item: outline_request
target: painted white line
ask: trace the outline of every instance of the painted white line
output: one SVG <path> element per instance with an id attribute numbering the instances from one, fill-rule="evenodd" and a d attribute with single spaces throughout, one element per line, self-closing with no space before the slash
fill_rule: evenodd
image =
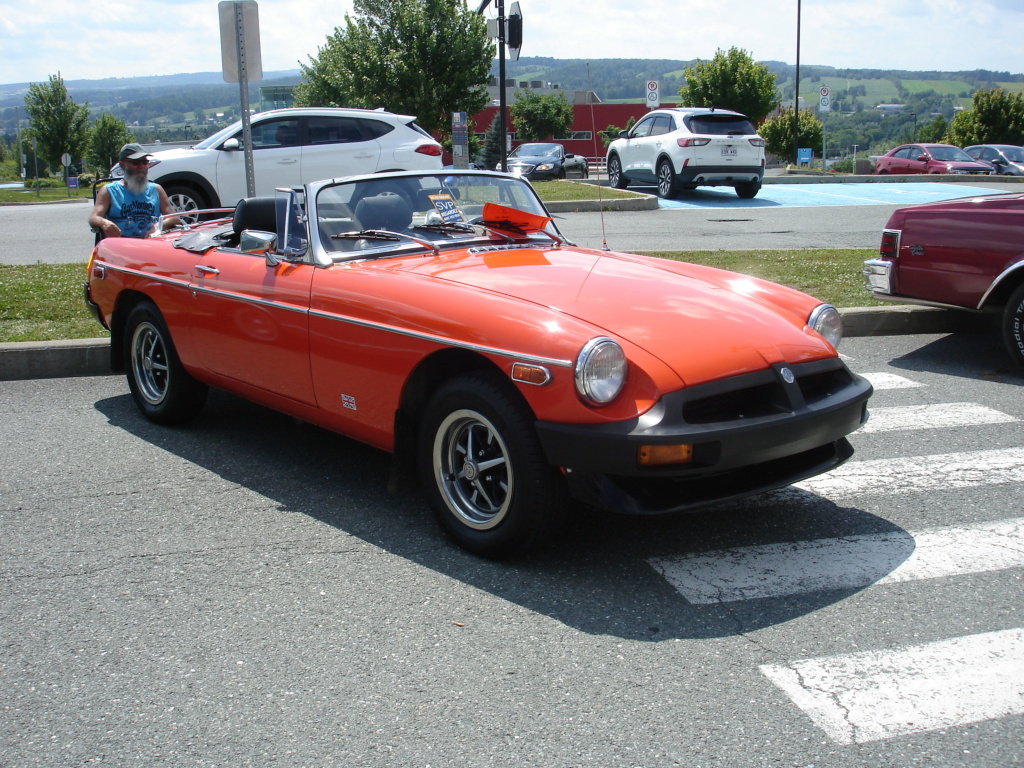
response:
<path id="1" fill-rule="evenodd" d="M 866 652 L 804 660 L 785 665 L 761 665 L 760 670 L 838 744 L 862 743 L 1024 713 L 1024 629 L 1013 629 L 881 652 Z"/>
<path id="2" fill-rule="evenodd" d="M 880 408 L 871 408 L 869 421 L 858 432 L 863 433 L 876 433 L 903 430 L 945 428 L 975 425 L 1004 423 L 1018 421 L 1015 417 L 978 404 L 961 402 L 929 405 Z"/>
<path id="3" fill-rule="evenodd" d="M 861 375 L 870 382 L 876 391 L 922 387 L 925 385 L 895 374 L 884 372 L 862 373 Z"/>
<path id="4" fill-rule="evenodd" d="M 992 450 L 849 462 L 828 473 L 800 482 L 794 488 L 827 497 L 832 500 L 868 495 L 884 494 L 889 496 L 943 489 L 956 489 L 1024 482 L 1024 447 Z"/>
<path id="5" fill-rule="evenodd" d="M 730 549 L 676 557 L 650 559 L 650 564 L 692 604 L 711 604 L 778 597 L 828 590 L 857 590 L 874 585 L 923 580 L 1024 567 L 1024 517 L 960 527 L 928 529 L 915 533 L 903 531 Z"/>

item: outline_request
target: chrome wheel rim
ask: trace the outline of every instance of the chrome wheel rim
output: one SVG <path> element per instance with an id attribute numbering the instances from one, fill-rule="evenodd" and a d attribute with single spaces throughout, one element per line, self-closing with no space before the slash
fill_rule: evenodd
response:
<path id="1" fill-rule="evenodd" d="M 195 224 L 198 220 L 198 216 L 193 214 L 200 209 L 194 198 L 182 193 L 169 195 L 169 201 L 174 209 L 181 214 L 180 219 L 184 224 Z"/>
<path id="2" fill-rule="evenodd" d="M 658 175 L 658 185 L 659 193 L 664 197 L 671 193 L 673 182 L 673 172 L 670 166 L 666 162 L 659 166 Z"/>
<path id="3" fill-rule="evenodd" d="M 506 444 L 492 423 L 479 413 L 469 410 L 460 410 L 452 413 L 440 424 L 435 434 L 433 450 L 433 462 L 436 482 L 447 507 L 464 525 L 477 530 L 488 530 L 498 525 L 508 513 L 514 489 L 514 475 Z"/>
<path id="4" fill-rule="evenodd" d="M 149 404 L 155 406 L 160 405 L 166 397 L 169 381 L 169 370 L 166 350 L 163 339 L 157 328 L 150 323 L 144 322 L 137 326 L 133 335 L 131 360 L 133 376 L 141 396 Z"/>
<path id="5" fill-rule="evenodd" d="M 613 187 L 619 183 L 621 173 L 620 164 L 617 158 L 613 158 L 609 164 L 608 170 L 609 182 Z"/>

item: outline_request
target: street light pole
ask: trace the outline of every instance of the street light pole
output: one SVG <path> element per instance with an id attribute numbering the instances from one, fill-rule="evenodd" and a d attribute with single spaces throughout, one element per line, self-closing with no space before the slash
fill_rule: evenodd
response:
<path id="1" fill-rule="evenodd" d="M 794 150 L 794 164 L 799 164 L 799 138 L 798 134 L 799 118 L 799 96 L 800 74 L 800 32 L 801 10 L 801 0 L 797 0 L 796 54 L 794 96 L 793 132 Z"/>
<path id="2" fill-rule="evenodd" d="M 499 127 L 501 140 L 500 161 L 500 166 L 503 171 L 507 170 L 507 130 L 506 113 L 507 109 L 506 88 L 505 44 L 506 40 L 506 22 L 504 10 L 504 0 L 496 0 L 498 17 L 497 22 L 498 42 L 499 78 Z M 484 13 L 491 0 L 482 0 L 477 12 L 480 16 Z"/>

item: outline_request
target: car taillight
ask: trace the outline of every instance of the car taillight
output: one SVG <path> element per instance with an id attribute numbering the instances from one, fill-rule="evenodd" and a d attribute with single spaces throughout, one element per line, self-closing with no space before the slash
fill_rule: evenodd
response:
<path id="1" fill-rule="evenodd" d="M 898 251 L 900 232 L 896 230 L 883 230 L 880 248 L 879 251 L 880 255 L 895 259 L 898 255 Z"/>
<path id="2" fill-rule="evenodd" d="M 439 157 L 443 154 L 440 146 L 436 144 L 424 144 L 419 146 L 415 150 L 415 152 L 421 154 L 434 157 Z"/>
<path id="3" fill-rule="evenodd" d="M 755 147 L 765 147 L 765 140 L 761 138 L 752 138 L 748 140 L 751 145 Z"/>
<path id="4" fill-rule="evenodd" d="M 704 146 L 710 142 L 710 138 L 679 138 L 677 141 L 677 145 L 681 147 L 700 146 Z"/>

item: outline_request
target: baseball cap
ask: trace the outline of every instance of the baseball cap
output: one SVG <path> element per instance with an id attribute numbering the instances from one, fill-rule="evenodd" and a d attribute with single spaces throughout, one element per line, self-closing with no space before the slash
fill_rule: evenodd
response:
<path id="1" fill-rule="evenodd" d="M 144 158 L 150 155 L 139 143 L 127 143 L 121 149 L 119 155 L 119 160 L 136 160 Z"/>

